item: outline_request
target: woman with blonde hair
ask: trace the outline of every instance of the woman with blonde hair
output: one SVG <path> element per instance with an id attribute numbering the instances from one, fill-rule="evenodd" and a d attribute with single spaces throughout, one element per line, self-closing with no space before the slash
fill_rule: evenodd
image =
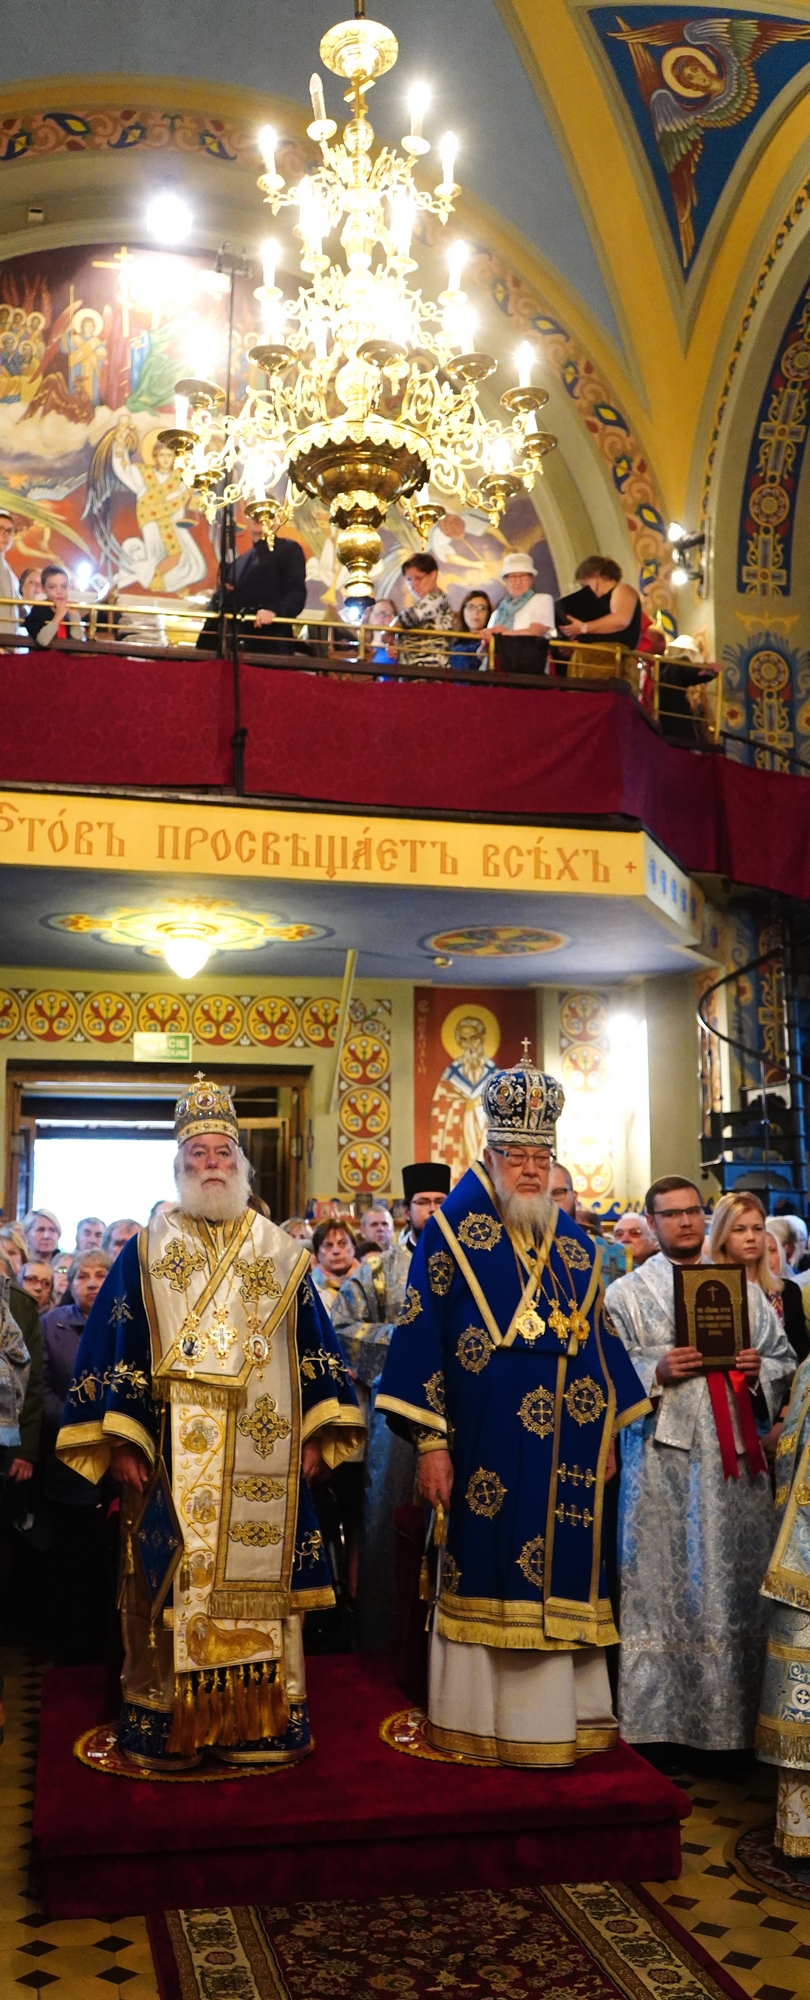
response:
<path id="1" fill-rule="evenodd" d="M 800 1288 L 789 1279 L 778 1224 L 768 1217 L 759 1196 L 752 1191 L 742 1189 L 720 1198 L 712 1217 L 708 1240 L 709 1261 L 745 1265 L 749 1282 L 761 1288 L 785 1330 L 789 1342 L 798 1360 L 803 1360 L 810 1350 Z"/>
<path id="2" fill-rule="evenodd" d="M 778 1291 L 776 1280 L 772 1276 L 767 1256 L 764 1205 L 752 1190 L 740 1190 L 722 1196 L 717 1203 L 712 1216 L 707 1245 L 709 1262 L 741 1265 L 745 1267 L 749 1282 L 759 1286 L 772 1304 Z"/>
<path id="3" fill-rule="evenodd" d="M 785 1325 L 782 1295 L 768 1259 L 765 1209 L 759 1197 L 752 1190 L 741 1190 L 722 1196 L 713 1213 L 708 1240 L 709 1262 L 740 1265 L 745 1268 L 749 1284 L 758 1286 L 781 1325 Z M 786 1399 L 774 1423 L 760 1439 L 767 1460 L 773 1461 L 781 1432 Z"/>

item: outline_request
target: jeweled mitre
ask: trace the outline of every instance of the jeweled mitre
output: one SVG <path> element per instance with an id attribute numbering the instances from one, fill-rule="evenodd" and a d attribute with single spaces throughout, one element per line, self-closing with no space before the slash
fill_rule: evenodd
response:
<path id="1" fill-rule="evenodd" d="M 239 1143 L 239 1129 L 233 1101 L 227 1088 L 205 1078 L 202 1073 L 198 1073 L 186 1094 L 177 1101 L 175 1112 L 175 1137 L 178 1145 L 204 1133 L 221 1133 Z"/>
<path id="2" fill-rule="evenodd" d="M 487 1081 L 482 1094 L 483 1105 L 487 1121 L 487 1141 L 492 1146 L 554 1146 L 556 1122 L 564 1105 L 564 1091 L 555 1077 L 539 1071 L 528 1059 L 511 1068 L 494 1074 Z"/>

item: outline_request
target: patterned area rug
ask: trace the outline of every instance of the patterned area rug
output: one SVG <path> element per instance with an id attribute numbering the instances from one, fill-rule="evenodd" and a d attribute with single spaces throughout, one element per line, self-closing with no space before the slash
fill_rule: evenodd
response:
<path id="1" fill-rule="evenodd" d="M 387 1994 L 406 2000 L 570 2000 L 729 2000 L 745 2000 L 740 1987 L 646 1897 L 620 1884 L 589 1884 L 462 1894 L 428 1899 L 394 1898 L 372 1902 L 300 1904 L 294 1907 L 175 1911 L 147 1921 L 162 2000 L 384 2000 Z"/>
<path id="2" fill-rule="evenodd" d="M 810 1908 L 810 1880 L 805 1884 L 798 1882 L 773 1843 L 775 1820 L 771 1817 L 762 1825 L 747 1829 L 733 1844 L 733 1851 L 729 1857 L 736 1869 L 744 1878 L 793 1903 Z"/>

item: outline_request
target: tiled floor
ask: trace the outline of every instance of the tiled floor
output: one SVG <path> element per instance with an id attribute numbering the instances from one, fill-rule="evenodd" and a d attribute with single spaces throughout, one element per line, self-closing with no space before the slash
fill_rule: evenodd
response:
<path id="1" fill-rule="evenodd" d="M 159 2000 L 144 1919 L 47 1921 L 41 1915 L 34 1879 L 28 1867 L 37 1735 L 38 1673 L 18 1652 L 0 1661 L 5 1671 L 6 1739 L 0 1751 L 0 1997 L 54 1992 L 51 2000 L 102 2000 L 112 1989 L 129 2000 Z M 768 1816 L 775 1787 L 771 1773 L 762 1769 L 747 1786 L 722 1785 L 702 1779 L 680 1780 L 692 1799 L 694 1813 L 683 1829 L 683 1872 L 678 1881 L 648 1885 L 654 1896 L 754 2000 L 810 2000 L 810 1912 L 751 1885 L 733 1868 L 729 1856 L 738 1833 Z"/>
<path id="2" fill-rule="evenodd" d="M 6 1739 L 0 1751 L 0 1996 L 52 1995 L 55 2000 L 103 2000 L 104 1994 L 126 1995 L 128 2000 L 159 2000 L 144 1919 L 128 1917 L 116 1922 L 91 1919 L 49 1922 L 43 1920 L 29 1866 L 30 1835 L 37 1740 L 38 1674 L 16 1654 L 3 1660 L 5 1675 Z"/>
<path id="3" fill-rule="evenodd" d="M 775 1796 L 775 1773 L 761 1766 L 750 1784 L 738 1787 L 700 1780 L 677 1780 L 690 1795 L 694 1812 L 683 1828 L 682 1844 L 683 1872 L 678 1881 L 647 1885 L 654 1896 L 754 2000 L 793 2000 L 793 1996 L 810 1996 L 810 1910 L 762 1890 L 742 1877 L 730 1862 L 734 1844 L 745 1828 L 769 1818 Z"/>

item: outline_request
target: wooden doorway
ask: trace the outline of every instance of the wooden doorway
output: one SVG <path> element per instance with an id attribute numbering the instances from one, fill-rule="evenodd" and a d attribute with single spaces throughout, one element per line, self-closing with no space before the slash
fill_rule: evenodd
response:
<path id="1" fill-rule="evenodd" d="M 5 1219 L 15 1219 L 26 1213 L 33 1199 L 36 1140 L 40 1138 L 132 1138 L 170 1135 L 175 1101 L 190 1084 L 189 1070 L 165 1064 L 11 1062 L 7 1069 Z M 303 1212 L 305 1197 L 303 1134 L 306 1128 L 309 1069 L 266 1066 L 259 1068 L 233 1067 L 206 1061 L 206 1074 L 229 1087 L 235 1102 L 242 1146 L 254 1167 L 254 1190 L 267 1202 L 275 1222 Z"/>

